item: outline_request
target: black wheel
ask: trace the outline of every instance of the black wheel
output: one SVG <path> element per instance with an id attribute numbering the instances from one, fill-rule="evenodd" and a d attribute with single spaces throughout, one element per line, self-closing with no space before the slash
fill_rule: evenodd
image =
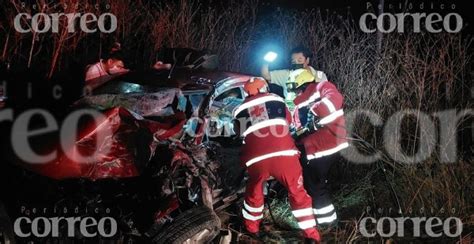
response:
<path id="1" fill-rule="evenodd" d="M 216 214 L 210 209 L 201 205 L 200 207 L 196 207 L 186 211 L 179 215 L 168 227 L 164 229 L 152 239 L 152 243 L 156 244 L 161 243 L 171 243 L 175 244 L 188 243 L 206 243 L 213 240 L 219 232 L 220 228 L 220 220 Z"/>
<path id="2" fill-rule="evenodd" d="M 5 244 L 14 244 L 15 242 L 13 228 L 12 230 L 13 225 L 9 217 L 3 204 L 0 201 L 0 243 Z"/>

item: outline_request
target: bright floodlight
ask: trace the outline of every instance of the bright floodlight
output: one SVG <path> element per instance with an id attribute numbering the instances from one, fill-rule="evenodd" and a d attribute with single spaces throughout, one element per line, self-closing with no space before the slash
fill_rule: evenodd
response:
<path id="1" fill-rule="evenodd" d="M 271 51 L 269 52 L 264 56 L 264 60 L 268 62 L 273 62 L 277 57 L 278 56 L 277 53 Z"/>

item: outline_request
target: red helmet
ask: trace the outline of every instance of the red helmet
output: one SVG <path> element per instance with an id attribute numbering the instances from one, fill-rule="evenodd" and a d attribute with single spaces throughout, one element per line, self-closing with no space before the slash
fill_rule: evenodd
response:
<path id="1" fill-rule="evenodd" d="M 250 80 L 245 83 L 244 88 L 245 92 L 248 93 L 249 96 L 251 96 L 255 95 L 259 93 L 264 93 L 268 92 L 268 87 L 267 83 L 265 79 L 261 77 L 252 77 Z"/>

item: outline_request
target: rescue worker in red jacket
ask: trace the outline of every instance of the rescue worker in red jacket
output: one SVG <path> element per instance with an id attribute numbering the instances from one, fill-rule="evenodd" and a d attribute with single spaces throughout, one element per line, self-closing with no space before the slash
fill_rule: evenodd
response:
<path id="1" fill-rule="evenodd" d="M 234 130 L 243 137 L 243 145 L 241 151 L 241 163 L 247 170 L 249 175 L 242 214 L 244 219 L 244 224 L 248 232 L 255 234 L 259 233 L 259 225 L 263 217 L 264 202 L 263 185 L 272 176 L 287 189 L 291 207 L 299 225 L 308 241 L 314 241 L 319 242 L 320 238 L 312 210 L 311 199 L 304 188 L 301 166 L 299 162 L 299 153 L 289 132 L 289 125 L 291 121 L 291 115 L 282 98 L 268 92 L 267 82 L 262 78 L 257 77 L 249 80 L 243 87 L 248 96 L 241 105 L 234 110 Z"/>
<path id="2" fill-rule="evenodd" d="M 299 69 L 292 72 L 287 87 L 291 90 L 295 91 L 297 97 L 294 99 L 295 109 L 293 114 L 297 137 L 296 142 L 302 152 L 302 163 L 305 188 L 312 197 L 313 209 L 318 225 L 329 225 L 336 223 L 337 217 L 336 211 L 331 201 L 328 190 L 328 182 L 327 175 L 330 168 L 333 163 L 338 160 L 338 152 L 349 146 L 346 137 L 345 122 L 343 110 L 343 97 L 334 84 L 327 80 L 316 82 L 314 77 L 311 73 L 304 69 Z"/>

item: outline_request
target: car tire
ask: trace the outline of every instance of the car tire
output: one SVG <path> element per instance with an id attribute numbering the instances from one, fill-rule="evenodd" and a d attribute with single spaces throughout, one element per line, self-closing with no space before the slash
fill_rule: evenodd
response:
<path id="1" fill-rule="evenodd" d="M 3 204 L 0 201 L 0 243 L 5 244 L 12 244 L 16 243 L 14 234 L 13 229 L 13 224 L 12 224 L 10 219 Z"/>
<path id="2" fill-rule="evenodd" d="M 175 244 L 188 243 L 207 243 L 213 240 L 219 232 L 220 228 L 220 220 L 214 211 L 204 206 L 199 206 L 186 211 L 179 215 L 168 227 L 164 229 L 152 239 L 152 243 L 156 244 L 161 243 L 171 243 Z"/>

